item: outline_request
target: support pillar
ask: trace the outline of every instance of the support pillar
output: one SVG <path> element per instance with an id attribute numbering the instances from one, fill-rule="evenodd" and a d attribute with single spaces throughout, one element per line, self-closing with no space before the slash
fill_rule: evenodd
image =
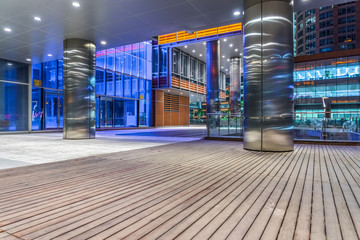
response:
<path id="1" fill-rule="evenodd" d="M 240 114 L 241 112 L 241 58 L 237 57 L 230 59 L 230 80 L 229 103 L 230 113 L 233 114 Z"/>
<path id="2" fill-rule="evenodd" d="M 244 0 L 244 7 L 244 109 L 244 148 L 249 150 L 270 151 L 289 151 L 293 150 L 293 6 L 290 4 L 291 0 Z"/>
<path id="3" fill-rule="evenodd" d="M 220 94 L 219 96 L 220 90 L 219 80 L 220 74 L 220 65 L 219 61 L 220 59 L 220 43 L 216 40 L 207 42 L 206 63 L 207 74 L 206 77 L 206 87 L 207 91 L 206 95 L 207 105 L 207 126 L 208 136 L 214 136 L 218 134 L 219 127 L 220 123 L 220 116 L 216 114 L 220 113 Z"/>
<path id="4" fill-rule="evenodd" d="M 219 97 L 220 89 L 219 81 L 220 75 L 220 43 L 216 40 L 207 42 L 206 64 L 207 72 L 206 78 L 207 90 L 207 113 L 220 113 L 220 95 Z"/>
<path id="5" fill-rule="evenodd" d="M 96 50 L 95 44 L 89 41 L 81 39 L 64 39 L 64 46 L 63 77 L 64 105 L 64 124 L 63 135 L 64 139 L 88 139 L 95 138 L 95 48 Z"/>

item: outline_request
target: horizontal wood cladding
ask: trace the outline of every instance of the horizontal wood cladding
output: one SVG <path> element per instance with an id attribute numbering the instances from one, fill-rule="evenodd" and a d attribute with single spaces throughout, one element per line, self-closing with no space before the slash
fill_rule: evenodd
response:
<path id="1" fill-rule="evenodd" d="M 170 126 L 189 125 L 189 97 L 170 94 L 159 90 L 160 91 L 156 91 L 156 99 L 159 99 L 155 103 L 156 113 L 155 126 Z"/>

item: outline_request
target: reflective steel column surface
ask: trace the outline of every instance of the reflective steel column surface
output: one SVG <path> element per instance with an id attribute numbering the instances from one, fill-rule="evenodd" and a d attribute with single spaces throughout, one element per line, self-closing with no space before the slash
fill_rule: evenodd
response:
<path id="1" fill-rule="evenodd" d="M 63 135 L 64 139 L 84 139 L 95 138 L 95 51 L 96 49 L 95 44 L 89 41 L 81 39 L 64 39 L 64 46 L 63 76 L 64 100 L 64 126 Z"/>
<path id="2" fill-rule="evenodd" d="M 235 114 L 239 114 L 241 111 L 241 58 L 237 57 L 235 58 L 231 58 L 230 61 L 230 80 L 229 103 L 230 113 Z"/>
<path id="3" fill-rule="evenodd" d="M 270 151 L 289 151 L 293 150 L 293 38 L 293 8 L 289 0 L 244 0 L 244 7 L 244 109 L 244 148 L 249 150 Z"/>
<path id="4" fill-rule="evenodd" d="M 219 95 L 220 89 L 219 81 L 220 71 L 220 43 L 216 40 L 207 42 L 206 64 L 207 72 L 206 78 L 207 90 L 207 113 L 220 113 L 220 99 Z"/>

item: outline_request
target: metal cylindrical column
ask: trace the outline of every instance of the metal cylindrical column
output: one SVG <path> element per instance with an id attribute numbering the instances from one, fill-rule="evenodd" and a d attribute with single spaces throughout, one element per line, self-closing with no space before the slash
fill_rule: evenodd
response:
<path id="1" fill-rule="evenodd" d="M 249 150 L 272 151 L 289 151 L 293 150 L 293 38 L 293 8 L 289 0 L 245 0 L 244 3 L 245 14 L 244 19 L 244 118 L 244 148 Z"/>
<path id="2" fill-rule="evenodd" d="M 241 111 L 241 58 L 237 57 L 235 58 L 231 58 L 230 61 L 230 80 L 229 103 L 230 113 L 235 114 L 239 114 Z"/>
<path id="3" fill-rule="evenodd" d="M 206 78 L 207 90 L 207 113 L 220 113 L 220 99 L 219 95 L 220 91 L 219 79 L 220 75 L 220 57 L 219 59 L 220 53 L 220 43 L 216 40 L 207 42 L 206 64 L 207 72 Z"/>
<path id="4" fill-rule="evenodd" d="M 64 100 L 64 124 L 63 135 L 64 139 L 84 139 L 95 138 L 95 48 L 96 50 L 95 44 L 89 41 L 81 39 L 65 39 L 64 42 L 63 78 Z"/>

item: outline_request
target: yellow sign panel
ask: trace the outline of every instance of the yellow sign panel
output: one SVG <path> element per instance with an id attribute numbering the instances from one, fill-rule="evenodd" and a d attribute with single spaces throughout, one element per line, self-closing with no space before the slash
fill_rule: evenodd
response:
<path id="1" fill-rule="evenodd" d="M 212 28 L 198 31 L 193 33 L 189 33 L 185 31 L 182 31 L 158 36 L 158 41 L 159 45 L 178 42 L 206 37 L 220 35 L 235 32 L 242 31 L 242 23 L 237 23 L 235 24 L 234 24 L 223 26 L 216 28 Z"/>
<path id="2" fill-rule="evenodd" d="M 33 86 L 41 87 L 42 85 L 42 80 L 40 80 L 34 79 L 33 82 Z"/>

